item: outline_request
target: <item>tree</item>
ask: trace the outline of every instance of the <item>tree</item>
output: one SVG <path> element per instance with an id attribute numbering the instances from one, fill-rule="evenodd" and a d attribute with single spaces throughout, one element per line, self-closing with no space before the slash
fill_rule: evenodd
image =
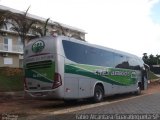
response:
<path id="1" fill-rule="evenodd" d="M 155 57 L 153 54 L 150 54 L 148 57 L 147 53 L 143 53 L 143 57 L 142 58 L 144 62 L 150 66 L 155 65 L 160 63 L 160 55 L 157 54 Z"/>
<path id="2" fill-rule="evenodd" d="M 32 29 L 37 32 L 40 36 L 40 37 L 45 36 L 46 36 L 47 30 L 48 32 L 47 26 L 50 18 L 48 18 L 45 22 L 44 26 L 42 27 L 32 26 Z M 55 30 L 56 28 L 56 32 L 60 35 L 62 35 L 67 36 L 65 31 L 61 24 L 57 22 L 54 22 L 54 27 L 56 27 Z M 39 24 L 43 24 L 41 23 L 39 22 Z"/>
<path id="3" fill-rule="evenodd" d="M 0 10 L 0 28 L 6 27 L 4 28 L 7 29 L 7 16 L 11 14 L 13 12 L 11 12 L 7 10 Z"/>
<path id="4" fill-rule="evenodd" d="M 153 56 L 155 55 L 150 54 L 149 57 L 149 64 L 152 65 L 156 65 L 157 61 L 156 63 L 157 59 L 156 61 L 156 57 Z"/>
<path id="5" fill-rule="evenodd" d="M 27 19 L 27 14 L 30 7 L 29 7 L 24 14 L 14 13 L 12 15 L 8 16 L 8 19 L 12 19 L 11 25 L 12 23 L 13 27 L 11 29 L 14 31 L 16 31 L 21 39 L 23 46 L 24 49 L 25 45 L 25 40 L 27 39 L 27 35 L 30 29 L 33 24 L 36 24 L 37 20 L 32 20 L 28 18 Z"/>
<path id="6" fill-rule="evenodd" d="M 157 54 L 156 56 L 157 64 L 157 66 L 160 62 L 160 55 Z"/>
<path id="7" fill-rule="evenodd" d="M 145 59 L 148 59 L 147 53 L 143 53 L 143 57 L 141 58 Z"/>
<path id="8" fill-rule="evenodd" d="M 31 29 L 40 34 L 40 37 L 45 36 L 46 36 L 47 30 L 48 32 L 47 26 L 50 18 L 48 18 L 45 22 L 44 26 L 42 27 L 38 27 L 35 25 L 32 26 Z M 40 23 L 38 24 L 43 24 L 41 22 L 37 22 L 37 24 Z M 36 33 L 36 35 L 37 35 L 37 34 Z"/>
<path id="9" fill-rule="evenodd" d="M 6 20 L 5 22 L 5 18 L 2 14 L 2 16 L 0 16 L 0 28 L 1 28 L 5 27 L 7 30 Z"/>
<path id="10" fill-rule="evenodd" d="M 147 54 L 148 53 L 143 53 L 142 61 L 143 60 L 147 65 L 149 60 Z"/>
<path id="11" fill-rule="evenodd" d="M 67 36 L 65 31 L 61 24 L 57 22 L 54 22 L 55 26 L 56 25 L 60 28 L 61 32 L 62 35 Z"/>
<path id="12" fill-rule="evenodd" d="M 142 58 L 143 60 L 147 60 L 148 58 L 147 53 L 143 53 L 143 57 Z"/>
<path id="13" fill-rule="evenodd" d="M 154 55 L 150 54 L 149 57 L 149 59 L 154 59 Z"/>

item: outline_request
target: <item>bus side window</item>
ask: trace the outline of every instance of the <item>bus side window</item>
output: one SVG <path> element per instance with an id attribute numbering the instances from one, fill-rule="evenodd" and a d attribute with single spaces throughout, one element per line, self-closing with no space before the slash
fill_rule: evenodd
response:
<path id="1" fill-rule="evenodd" d="M 99 65 L 99 61 L 97 57 L 98 57 L 98 51 L 99 53 L 98 49 L 96 50 L 95 48 L 91 47 L 86 47 L 87 51 L 86 58 L 86 64 L 93 65 Z"/>
<path id="2" fill-rule="evenodd" d="M 104 62 L 104 66 L 113 67 L 114 67 L 114 62 L 113 64 L 114 58 L 113 53 L 111 52 L 104 52 L 103 56 Z"/>
<path id="3" fill-rule="evenodd" d="M 129 64 L 126 58 L 126 56 L 120 55 L 119 54 L 115 54 L 114 58 L 115 62 L 115 68 L 120 68 L 129 69 Z"/>
<path id="4" fill-rule="evenodd" d="M 90 65 L 103 66 L 109 67 L 113 67 L 113 54 L 114 53 L 110 52 L 96 48 L 88 47 L 87 49 L 88 53 L 86 57 L 86 61 L 88 61 L 86 63 Z"/>
<path id="5" fill-rule="evenodd" d="M 63 40 L 62 43 L 63 41 L 63 46 L 65 54 L 66 57 L 70 60 L 81 64 L 85 64 L 86 62 L 86 53 L 87 55 L 86 47 L 84 45 L 75 43 L 73 42 Z"/>

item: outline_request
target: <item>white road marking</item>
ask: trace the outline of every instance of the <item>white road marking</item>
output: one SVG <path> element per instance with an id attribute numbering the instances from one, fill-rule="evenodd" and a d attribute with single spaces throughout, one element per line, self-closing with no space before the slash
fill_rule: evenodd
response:
<path id="1" fill-rule="evenodd" d="M 75 107 L 69 108 L 64 109 L 52 112 L 47 113 L 47 114 L 54 115 L 58 115 L 68 113 L 74 112 L 87 109 L 93 108 L 101 106 L 115 103 L 124 101 L 137 98 L 149 95 L 154 94 L 152 93 L 148 93 L 150 94 L 146 94 L 133 97 L 127 98 L 124 99 L 111 102 L 107 102 L 107 101 L 99 103 L 87 105 L 83 105 Z"/>

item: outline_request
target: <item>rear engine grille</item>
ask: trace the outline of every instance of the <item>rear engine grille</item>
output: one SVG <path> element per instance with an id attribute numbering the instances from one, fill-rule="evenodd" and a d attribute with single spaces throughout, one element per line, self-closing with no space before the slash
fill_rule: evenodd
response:
<path id="1" fill-rule="evenodd" d="M 50 60 L 46 60 L 48 61 L 42 61 L 30 63 L 26 64 L 26 68 L 28 69 L 32 69 L 43 68 L 50 67 L 52 65 L 52 61 Z"/>

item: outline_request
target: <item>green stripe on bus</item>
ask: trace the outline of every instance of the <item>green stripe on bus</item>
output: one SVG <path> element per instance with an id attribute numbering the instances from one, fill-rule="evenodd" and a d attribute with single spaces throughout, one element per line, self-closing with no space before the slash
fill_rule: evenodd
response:
<path id="1" fill-rule="evenodd" d="M 128 72 L 129 75 L 127 76 L 118 76 L 114 75 L 116 76 L 108 75 L 104 76 L 100 75 L 98 75 L 94 72 L 98 69 L 108 69 L 111 74 L 112 71 L 116 71 L 117 69 L 111 68 L 102 67 L 98 66 L 85 65 L 79 64 L 68 64 L 66 65 L 65 66 L 65 73 L 68 73 L 80 75 L 92 78 L 105 82 L 112 84 L 124 86 L 128 86 L 136 83 L 136 78 L 131 78 L 131 74 L 133 71 L 134 70 L 118 69 L 118 72 L 119 71 Z"/>
<path id="2" fill-rule="evenodd" d="M 26 78 L 30 78 L 44 82 L 51 83 L 53 83 L 53 81 L 45 77 L 41 74 L 36 72 L 37 71 L 31 70 L 26 70 L 25 75 L 26 73 Z"/>
<path id="3" fill-rule="evenodd" d="M 30 78 L 44 82 L 51 83 L 53 83 L 53 81 L 55 73 L 55 63 L 54 61 L 51 65 L 45 68 L 45 66 L 43 69 L 43 66 L 39 68 L 38 67 L 33 69 L 25 69 L 25 74 L 26 78 Z"/>

